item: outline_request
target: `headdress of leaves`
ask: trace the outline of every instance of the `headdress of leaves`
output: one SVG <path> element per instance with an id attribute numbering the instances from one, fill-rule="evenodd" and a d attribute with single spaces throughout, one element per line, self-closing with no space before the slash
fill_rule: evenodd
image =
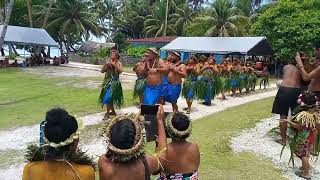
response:
<path id="1" fill-rule="evenodd" d="M 106 123 L 102 129 L 102 134 L 105 139 L 105 141 L 107 145 L 107 149 L 108 153 L 112 154 L 111 160 L 115 162 L 125 163 L 138 158 L 142 157 L 145 153 L 146 137 L 142 119 L 141 120 L 140 115 L 134 114 L 127 114 L 125 115 L 119 115 L 110 121 Z M 120 149 L 112 145 L 110 141 L 112 127 L 118 122 L 122 121 L 123 120 L 131 120 L 133 123 L 135 127 L 136 131 L 135 141 L 133 146 L 129 149 Z"/>
<path id="2" fill-rule="evenodd" d="M 174 116 L 176 113 L 177 112 L 172 112 L 174 113 L 169 114 L 165 120 L 165 124 L 166 130 L 169 135 L 169 137 L 174 138 L 180 139 L 186 137 L 190 135 L 192 130 L 192 125 L 191 120 L 189 126 L 186 130 L 182 131 L 180 131 L 173 127 L 172 120 Z"/>

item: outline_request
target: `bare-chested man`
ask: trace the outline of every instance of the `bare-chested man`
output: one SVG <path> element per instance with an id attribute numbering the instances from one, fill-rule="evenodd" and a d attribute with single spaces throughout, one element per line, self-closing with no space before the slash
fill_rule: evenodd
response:
<path id="1" fill-rule="evenodd" d="M 314 70 L 309 73 L 307 73 L 304 66 L 299 53 L 296 54 L 296 58 L 297 66 L 300 70 L 303 80 L 308 81 L 310 81 L 310 83 L 308 87 L 308 91 L 311 92 L 315 93 L 319 98 L 320 96 L 320 49 L 318 48 L 316 48 L 314 52 L 313 60 L 313 64 Z"/>
<path id="2" fill-rule="evenodd" d="M 146 54 L 145 54 L 138 63 L 134 66 L 133 71 L 135 71 L 137 76 L 137 79 L 135 83 L 133 96 L 135 97 L 139 96 L 140 104 L 140 105 L 143 104 L 143 95 L 146 83 L 147 72 L 146 69 Z"/>
<path id="3" fill-rule="evenodd" d="M 169 84 L 167 87 L 167 93 L 164 98 L 164 100 L 171 103 L 172 105 L 173 111 L 176 112 L 178 111 L 177 101 L 180 95 L 181 90 L 182 78 L 186 77 L 187 73 L 186 66 L 182 63 L 181 62 L 180 58 L 180 54 L 176 52 L 174 52 L 170 54 L 172 61 L 173 65 L 169 66 L 169 71 L 168 76 Z"/>
<path id="4" fill-rule="evenodd" d="M 300 94 L 302 91 L 302 81 L 301 74 L 296 66 L 292 64 L 289 64 L 283 67 L 283 78 L 273 104 L 272 113 L 279 114 L 280 116 L 280 120 L 279 124 L 280 128 L 280 133 L 281 139 L 277 140 L 280 144 L 284 144 L 286 143 L 286 139 L 287 123 L 283 120 L 286 120 L 288 115 L 289 109 L 290 108 L 292 112 L 296 107 L 297 105 L 297 99 Z"/>
<path id="5" fill-rule="evenodd" d="M 159 55 L 156 48 L 149 48 L 147 53 L 145 57 L 146 57 L 146 65 L 145 67 L 148 74 L 147 79 L 146 87 L 144 91 L 144 104 L 153 105 L 154 105 L 159 102 L 162 102 L 162 98 L 161 96 L 163 88 L 162 81 L 162 76 L 168 72 L 168 70 L 163 60 L 159 59 Z"/>

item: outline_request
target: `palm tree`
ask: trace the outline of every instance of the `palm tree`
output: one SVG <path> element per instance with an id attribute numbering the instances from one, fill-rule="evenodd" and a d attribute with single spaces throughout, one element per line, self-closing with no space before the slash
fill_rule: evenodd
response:
<path id="1" fill-rule="evenodd" d="M 32 12 L 32 7 L 31 2 L 32 4 L 31 0 L 26 0 L 28 12 L 28 16 L 30 27 L 33 27 L 33 23 Z"/>
<path id="2" fill-rule="evenodd" d="M 237 9 L 233 7 L 232 2 L 229 0 L 216 0 L 213 4 L 213 6 L 211 10 L 210 15 L 208 15 L 196 18 L 195 21 L 200 20 L 213 25 L 206 31 L 206 35 L 211 36 L 235 36 L 239 35 L 240 30 L 243 26 L 243 25 L 248 23 L 249 21 L 248 17 L 241 15 L 241 14 Z"/>
<path id="3" fill-rule="evenodd" d="M 11 15 L 12 9 L 14 4 L 14 0 L 10 0 L 10 2 L 4 6 L 6 6 L 5 10 L 6 9 L 7 9 L 6 14 L 5 22 L 4 23 L 0 37 L 0 48 L 1 48 L 4 42 L 4 40 L 7 30 Z"/>
<path id="4" fill-rule="evenodd" d="M 98 25 L 97 20 L 97 14 L 89 12 L 89 8 L 87 2 L 83 0 L 62 0 L 64 1 L 59 1 L 54 5 L 57 7 L 52 8 L 53 17 L 48 25 L 48 28 L 54 28 L 59 26 L 59 33 L 63 40 L 64 36 L 66 40 L 66 47 L 68 53 L 71 45 L 71 37 L 85 37 L 85 35 L 92 34 L 96 36 L 100 36 L 101 34 L 102 28 Z"/>
<path id="5" fill-rule="evenodd" d="M 112 23 L 111 24 L 111 28 L 115 30 L 113 31 L 121 32 L 127 36 L 127 37 L 134 38 L 139 38 L 144 37 L 144 33 L 143 32 L 145 17 L 149 15 L 153 10 L 153 6 L 149 7 L 148 3 L 144 0 L 131 0 L 129 1 L 128 1 L 119 8 L 118 13 L 119 15 L 113 17 Z"/>
<path id="6" fill-rule="evenodd" d="M 190 23 L 192 22 L 192 18 L 196 15 L 197 12 L 192 10 L 189 6 L 188 4 L 184 4 L 183 7 L 179 8 L 176 9 L 176 14 L 172 15 L 173 17 L 173 21 L 176 21 L 175 26 L 177 30 L 177 35 L 182 35 L 182 32 L 185 25 Z"/>
<path id="7" fill-rule="evenodd" d="M 165 3 L 162 1 L 160 1 L 160 2 L 156 4 L 154 13 L 152 15 L 148 15 L 144 23 L 144 30 L 146 34 L 146 36 L 152 36 L 156 37 L 161 36 L 166 36 L 168 32 L 170 34 L 171 34 L 176 32 L 174 26 L 174 21 L 173 17 L 177 15 L 173 14 L 167 15 L 167 3 Z"/>
<path id="8" fill-rule="evenodd" d="M 45 28 L 47 24 L 47 22 L 49 18 L 50 14 L 54 1 L 55 0 L 49 0 L 49 5 L 47 9 L 43 23 L 42 28 Z"/>

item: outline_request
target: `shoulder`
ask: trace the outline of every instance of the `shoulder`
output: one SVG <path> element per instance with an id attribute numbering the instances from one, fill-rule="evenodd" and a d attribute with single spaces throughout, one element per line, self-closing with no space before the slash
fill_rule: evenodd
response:
<path id="1" fill-rule="evenodd" d="M 24 167 L 24 170 L 30 170 L 34 168 L 37 168 L 35 169 L 40 168 L 41 168 L 42 164 L 43 166 L 43 161 L 34 161 L 36 162 L 31 162 L 27 163 Z"/>
<path id="2" fill-rule="evenodd" d="M 89 165 L 81 165 L 77 164 L 76 168 L 79 173 L 79 175 L 80 173 L 82 177 L 87 177 L 85 178 L 83 179 L 94 179 L 95 177 L 95 171 L 94 167 L 93 167 Z"/>

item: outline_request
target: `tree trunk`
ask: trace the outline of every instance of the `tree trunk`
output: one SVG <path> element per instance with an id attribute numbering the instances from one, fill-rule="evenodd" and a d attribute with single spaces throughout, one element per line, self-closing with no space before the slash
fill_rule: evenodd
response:
<path id="1" fill-rule="evenodd" d="M 166 36 L 167 34 L 167 30 L 168 20 L 169 6 L 169 0 L 167 0 L 166 8 L 165 23 L 164 27 L 163 36 Z"/>
<path id="2" fill-rule="evenodd" d="M 11 46 L 13 51 L 15 55 L 20 56 L 20 54 L 19 54 L 13 44 L 12 46 Z"/>
<path id="3" fill-rule="evenodd" d="M 66 35 L 66 40 L 65 45 L 66 49 L 67 53 L 66 51 L 67 54 L 66 55 L 68 56 L 70 52 L 70 48 L 71 42 L 70 35 Z"/>
<path id="4" fill-rule="evenodd" d="M 50 53 L 51 55 L 51 48 L 52 47 L 48 46 L 47 57 L 50 58 L 51 58 Z"/>
<path id="5" fill-rule="evenodd" d="M 54 0 L 50 0 L 48 9 L 47 10 L 44 20 L 42 28 L 45 28 L 47 24 L 48 19 L 50 14 L 51 9 L 53 5 Z"/>
<path id="6" fill-rule="evenodd" d="M 0 23 L 1 25 L 4 24 L 4 20 L 5 18 L 4 14 L 5 10 L 4 12 L 5 8 L 0 8 Z"/>
<path id="7" fill-rule="evenodd" d="M 64 52 L 63 54 L 63 45 L 61 41 L 59 41 L 59 46 L 60 52 L 60 56 L 63 56 Z"/>
<path id="8" fill-rule="evenodd" d="M 28 15 L 30 26 L 32 29 L 33 25 L 32 10 L 31 0 L 26 0 L 27 3 Z"/>
<path id="9" fill-rule="evenodd" d="M 10 19 L 11 14 L 14 2 L 14 0 L 10 0 L 10 1 L 7 8 L 8 8 L 5 21 L 3 27 L 0 37 L 0 47 L 2 47 L 7 30 Z"/>

